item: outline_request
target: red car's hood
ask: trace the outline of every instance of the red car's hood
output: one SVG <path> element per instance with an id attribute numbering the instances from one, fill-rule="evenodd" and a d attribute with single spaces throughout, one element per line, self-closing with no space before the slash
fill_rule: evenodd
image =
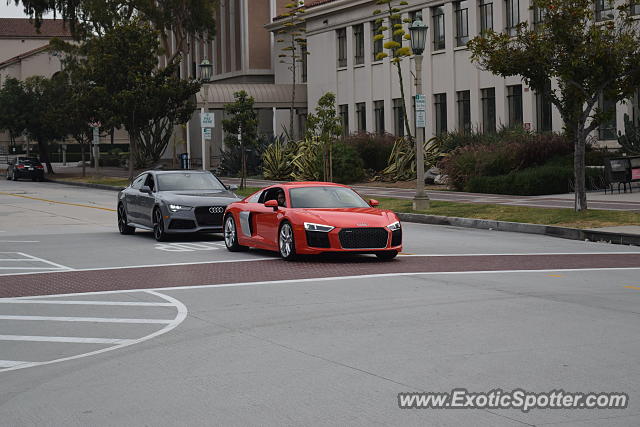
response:
<path id="1" fill-rule="evenodd" d="M 311 222 L 321 224 L 342 228 L 353 227 L 383 227 L 388 225 L 397 220 L 396 216 L 390 211 L 373 208 L 350 208 L 346 209 L 297 209 L 301 221 Z"/>

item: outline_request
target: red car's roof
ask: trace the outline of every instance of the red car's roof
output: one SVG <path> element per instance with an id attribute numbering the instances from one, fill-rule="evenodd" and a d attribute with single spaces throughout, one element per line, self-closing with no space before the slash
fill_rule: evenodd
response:
<path id="1" fill-rule="evenodd" d="M 299 187 L 320 186 L 331 186 L 348 187 L 345 185 L 329 182 L 325 182 L 309 181 L 307 182 L 290 182 L 275 184 L 269 187 L 277 186 L 290 187 Z"/>

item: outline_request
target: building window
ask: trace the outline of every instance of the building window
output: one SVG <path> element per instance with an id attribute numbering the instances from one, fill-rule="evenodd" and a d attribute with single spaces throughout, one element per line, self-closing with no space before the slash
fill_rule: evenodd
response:
<path id="1" fill-rule="evenodd" d="M 307 82 L 308 60 L 308 51 L 307 46 L 302 46 L 301 49 L 302 54 L 301 63 L 302 67 L 301 74 L 301 79 L 303 83 Z"/>
<path id="2" fill-rule="evenodd" d="M 492 0 L 480 0 L 479 6 L 480 16 L 480 32 L 483 33 L 489 30 L 493 30 L 493 5 Z"/>
<path id="3" fill-rule="evenodd" d="M 393 99 L 394 125 L 394 132 L 395 136 L 400 137 L 404 136 L 405 132 L 404 125 L 404 107 L 402 98 Z"/>
<path id="4" fill-rule="evenodd" d="M 496 113 L 495 92 L 495 88 L 486 88 L 481 90 L 482 118 L 482 127 L 483 133 L 495 133 L 496 129 Z"/>
<path id="5" fill-rule="evenodd" d="M 346 104 L 342 104 L 344 105 L 339 105 L 339 114 L 341 122 L 342 128 L 342 135 L 346 137 L 349 133 L 349 124 L 348 109 L 348 105 Z"/>
<path id="6" fill-rule="evenodd" d="M 383 52 L 383 39 L 376 40 L 375 37 L 376 35 L 381 34 L 379 29 L 382 25 L 382 22 L 376 24 L 376 20 L 371 22 L 372 34 L 371 33 L 372 41 L 372 50 L 373 56 L 372 60 L 377 62 L 377 55 Z"/>
<path id="7" fill-rule="evenodd" d="M 533 10 L 533 22 L 534 28 L 535 30 L 539 30 L 541 25 L 544 21 L 545 17 L 547 13 L 547 10 L 534 5 Z"/>
<path id="8" fill-rule="evenodd" d="M 548 132 L 552 131 L 552 108 L 551 97 L 546 93 L 536 93 L 536 128 L 538 132 Z M 545 91 L 551 91 L 551 83 L 552 82 L 548 81 Z"/>
<path id="9" fill-rule="evenodd" d="M 470 90 L 460 91 L 456 92 L 457 111 L 458 117 L 458 130 L 465 133 L 471 131 L 471 125 L 470 102 Z"/>
<path id="10" fill-rule="evenodd" d="M 336 30 L 337 44 L 337 51 L 338 55 L 337 62 L 338 67 L 347 67 L 347 57 L 346 34 L 346 30 L 347 29 L 344 28 Z"/>
<path id="11" fill-rule="evenodd" d="M 516 126 L 522 124 L 523 120 L 522 101 L 522 85 L 513 85 L 511 86 L 507 86 L 507 94 L 508 116 L 508 123 L 509 127 Z"/>
<path id="12" fill-rule="evenodd" d="M 596 21 L 601 21 L 611 19 L 613 18 L 613 2 L 608 0 L 595 0 L 595 13 Z"/>
<path id="13" fill-rule="evenodd" d="M 616 101 L 611 99 L 605 98 L 602 94 L 599 98 L 598 107 L 601 112 L 610 115 L 606 119 L 601 122 L 599 126 L 599 140 L 615 140 L 617 137 L 616 114 Z"/>
<path id="14" fill-rule="evenodd" d="M 520 21 L 519 16 L 519 0 L 506 0 L 506 32 L 511 36 L 515 36 L 517 31 L 516 30 L 517 25 Z"/>
<path id="15" fill-rule="evenodd" d="M 379 134 L 385 133 L 384 118 L 384 100 L 374 101 L 374 111 L 375 127 L 375 131 Z"/>
<path id="16" fill-rule="evenodd" d="M 366 132 L 366 104 L 363 102 L 355 104 L 356 112 L 357 128 L 358 132 Z"/>
<path id="17" fill-rule="evenodd" d="M 640 15 L 640 1 L 638 0 L 632 0 L 630 3 L 630 14 L 633 15 Z"/>
<path id="18" fill-rule="evenodd" d="M 455 19 L 456 25 L 456 46 L 465 46 L 469 40 L 468 23 L 468 8 L 469 0 L 454 2 Z"/>
<path id="19" fill-rule="evenodd" d="M 364 64 L 364 24 L 360 24 L 353 26 L 353 32 L 354 54 L 354 65 Z"/>
<path id="20" fill-rule="evenodd" d="M 447 112 L 446 97 L 446 93 L 442 93 L 440 94 L 435 94 L 434 97 L 435 124 L 435 131 L 436 135 L 440 135 L 447 132 Z"/>
<path id="21" fill-rule="evenodd" d="M 445 32 L 444 9 L 441 5 L 432 9 L 433 33 L 433 40 L 434 50 L 440 50 L 445 49 Z"/>

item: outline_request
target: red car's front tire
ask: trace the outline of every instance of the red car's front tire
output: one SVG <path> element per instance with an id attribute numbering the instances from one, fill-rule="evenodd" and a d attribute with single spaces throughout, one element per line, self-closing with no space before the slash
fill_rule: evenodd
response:
<path id="1" fill-rule="evenodd" d="M 281 225 L 279 230 L 278 237 L 278 243 L 279 251 L 281 256 L 284 260 L 289 261 L 294 260 L 296 257 L 295 241 L 293 229 L 291 225 L 288 221 L 284 221 Z"/>
<path id="2" fill-rule="evenodd" d="M 393 259 L 398 255 L 398 251 L 394 250 L 388 250 L 390 251 L 377 252 L 376 255 L 378 259 L 384 261 L 388 261 Z"/>

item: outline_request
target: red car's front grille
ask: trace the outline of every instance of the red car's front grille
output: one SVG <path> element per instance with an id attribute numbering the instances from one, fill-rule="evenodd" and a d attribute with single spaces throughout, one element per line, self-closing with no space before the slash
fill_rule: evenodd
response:
<path id="1" fill-rule="evenodd" d="M 339 233 L 339 237 L 342 248 L 349 249 L 371 249 L 384 248 L 387 246 L 388 238 L 388 231 L 384 228 L 344 228 Z"/>

